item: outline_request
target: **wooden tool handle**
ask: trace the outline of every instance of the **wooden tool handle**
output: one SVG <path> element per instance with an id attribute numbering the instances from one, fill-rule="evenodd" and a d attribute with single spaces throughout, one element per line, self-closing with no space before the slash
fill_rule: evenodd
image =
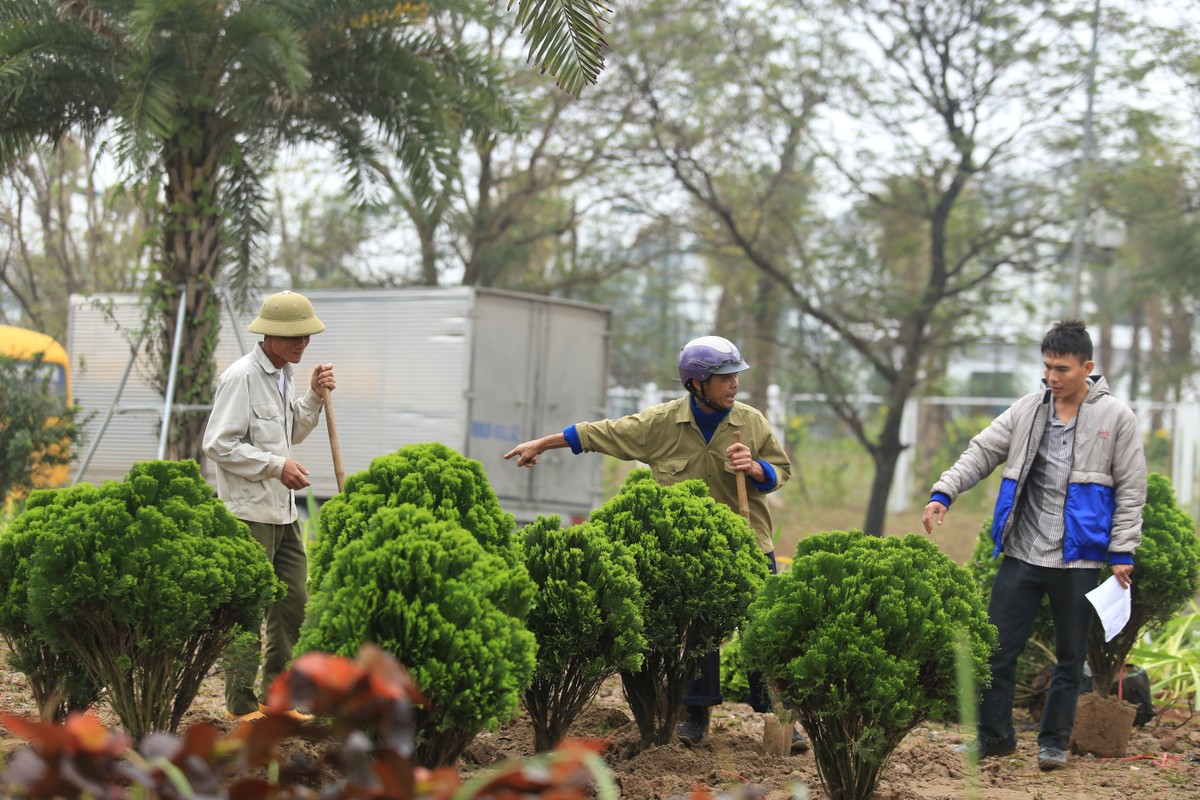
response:
<path id="1" fill-rule="evenodd" d="M 740 471 L 736 473 L 739 511 L 744 518 L 748 521 L 750 520 L 750 511 L 749 507 L 745 473 Z M 741 444 L 741 433 L 735 431 L 733 434 L 734 442 Z"/>
<path id="2" fill-rule="evenodd" d="M 345 473 L 340 452 L 340 448 L 331 396 L 330 388 L 323 388 L 322 393 L 324 404 L 336 481 L 339 493 L 343 490 Z"/>

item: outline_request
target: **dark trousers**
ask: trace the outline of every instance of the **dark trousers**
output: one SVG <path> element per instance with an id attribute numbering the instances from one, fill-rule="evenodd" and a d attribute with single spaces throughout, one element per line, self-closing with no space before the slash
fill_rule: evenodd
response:
<path id="1" fill-rule="evenodd" d="M 684 699 L 685 707 L 710 707 L 724 702 L 720 684 L 720 654 L 718 649 L 707 654 L 700 660 L 696 677 L 691 681 Z M 762 713 L 770 710 L 771 705 L 766 685 L 761 672 L 747 673 L 750 695 L 750 705 L 755 711 Z M 772 574 L 777 574 L 777 567 L 774 552 L 764 554 Z"/>
<path id="2" fill-rule="evenodd" d="M 238 716 L 258 710 L 260 700 L 264 701 L 271 683 L 289 664 L 305 614 L 306 603 L 307 557 L 299 524 L 276 525 L 242 520 L 250 527 L 252 534 L 264 548 L 277 576 L 287 587 L 286 596 L 268 607 L 265 613 L 266 635 L 265 660 L 263 659 L 261 637 L 251 652 L 227 652 L 225 662 L 225 695 L 227 711 Z M 263 668 L 261 695 L 255 688 L 260 663 Z M 250 632 L 259 638 L 260 630 Z"/>
<path id="3" fill-rule="evenodd" d="M 993 585 L 988 616 L 999 632 L 998 646 L 990 657 L 991 686 L 983 690 L 979 707 L 978 738 L 983 749 L 1016 743 L 1012 719 L 1018 660 L 1025 648 L 1044 596 L 1048 596 L 1054 625 L 1056 664 L 1042 717 L 1038 744 L 1067 751 L 1069 745 L 1086 658 L 1088 637 L 1094 611 L 1085 594 L 1098 584 L 1099 569 L 1068 569 L 1039 567 L 1006 556 L 1001 563 Z"/>

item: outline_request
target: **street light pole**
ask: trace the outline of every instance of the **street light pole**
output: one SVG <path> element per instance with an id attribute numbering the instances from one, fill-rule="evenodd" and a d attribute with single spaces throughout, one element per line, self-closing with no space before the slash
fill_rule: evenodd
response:
<path id="1" fill-rule="evenodd" d="M 1097 64 L 1100 11 L 1100 0 L 1095 0 L 1092 18 L 1092 39 L 1086 74 L 1086 105 L 1083 126 L 1082 150 L 1079 165 L 1077 214 L 1071 253 L 1071 286 L 1068 316 L 1079 318 L 1081 305 L 1081 286 L 1085 245 L 1085 234 L 1090 202 L 1090 173 L 1093 145 L 1093 113 L 1095 90 L 1095 73 Z"/>

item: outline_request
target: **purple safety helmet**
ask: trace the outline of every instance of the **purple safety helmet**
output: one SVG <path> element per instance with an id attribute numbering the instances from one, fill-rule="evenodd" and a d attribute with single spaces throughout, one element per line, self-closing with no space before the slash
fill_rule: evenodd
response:
<path id="1" fill-rule="evenodd" d="M 735 373 L 749 369 L 749 365 L 742 358 L 736 346 L 727 339 L 717 336 L 705 336 L 691 340 L 681 349 L 678 360 L 678 367 L 681 382 L 686 385 L 688 380 L 692 379 L 702 383 L 714 374 L 726 374 Z"/>

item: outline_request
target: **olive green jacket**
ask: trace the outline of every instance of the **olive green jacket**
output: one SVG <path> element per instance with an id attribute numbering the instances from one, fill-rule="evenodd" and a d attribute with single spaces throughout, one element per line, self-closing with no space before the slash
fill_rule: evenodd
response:
<path id="1" fill-rule="evenodd" d="M 707 443 L 694 418 L 687 396 L 617 419 L 577 423 L 575 427 L 584 451 L 601 453 L 625 460 L 635 460 L 647 464 L 659 485 L 671 485 L 690 478 L 705 481 L 714 499 L 738 511 L 737 473 L 729 469 L 725 452 L 734 440 L 734 432 L 740 432 L 742 442 L 749 446 L 753 458 L 771 464 L 776 474 L 775 490 L 789 479 L 791 470 L 790 460 L 773 433 L 764 415 L 753 407 L 737 402 Z M 773 552 L 773 523 L 765 492 L 757 488 L 752 479 L 746 478 L 751 524 L 762 552 Z"/>

